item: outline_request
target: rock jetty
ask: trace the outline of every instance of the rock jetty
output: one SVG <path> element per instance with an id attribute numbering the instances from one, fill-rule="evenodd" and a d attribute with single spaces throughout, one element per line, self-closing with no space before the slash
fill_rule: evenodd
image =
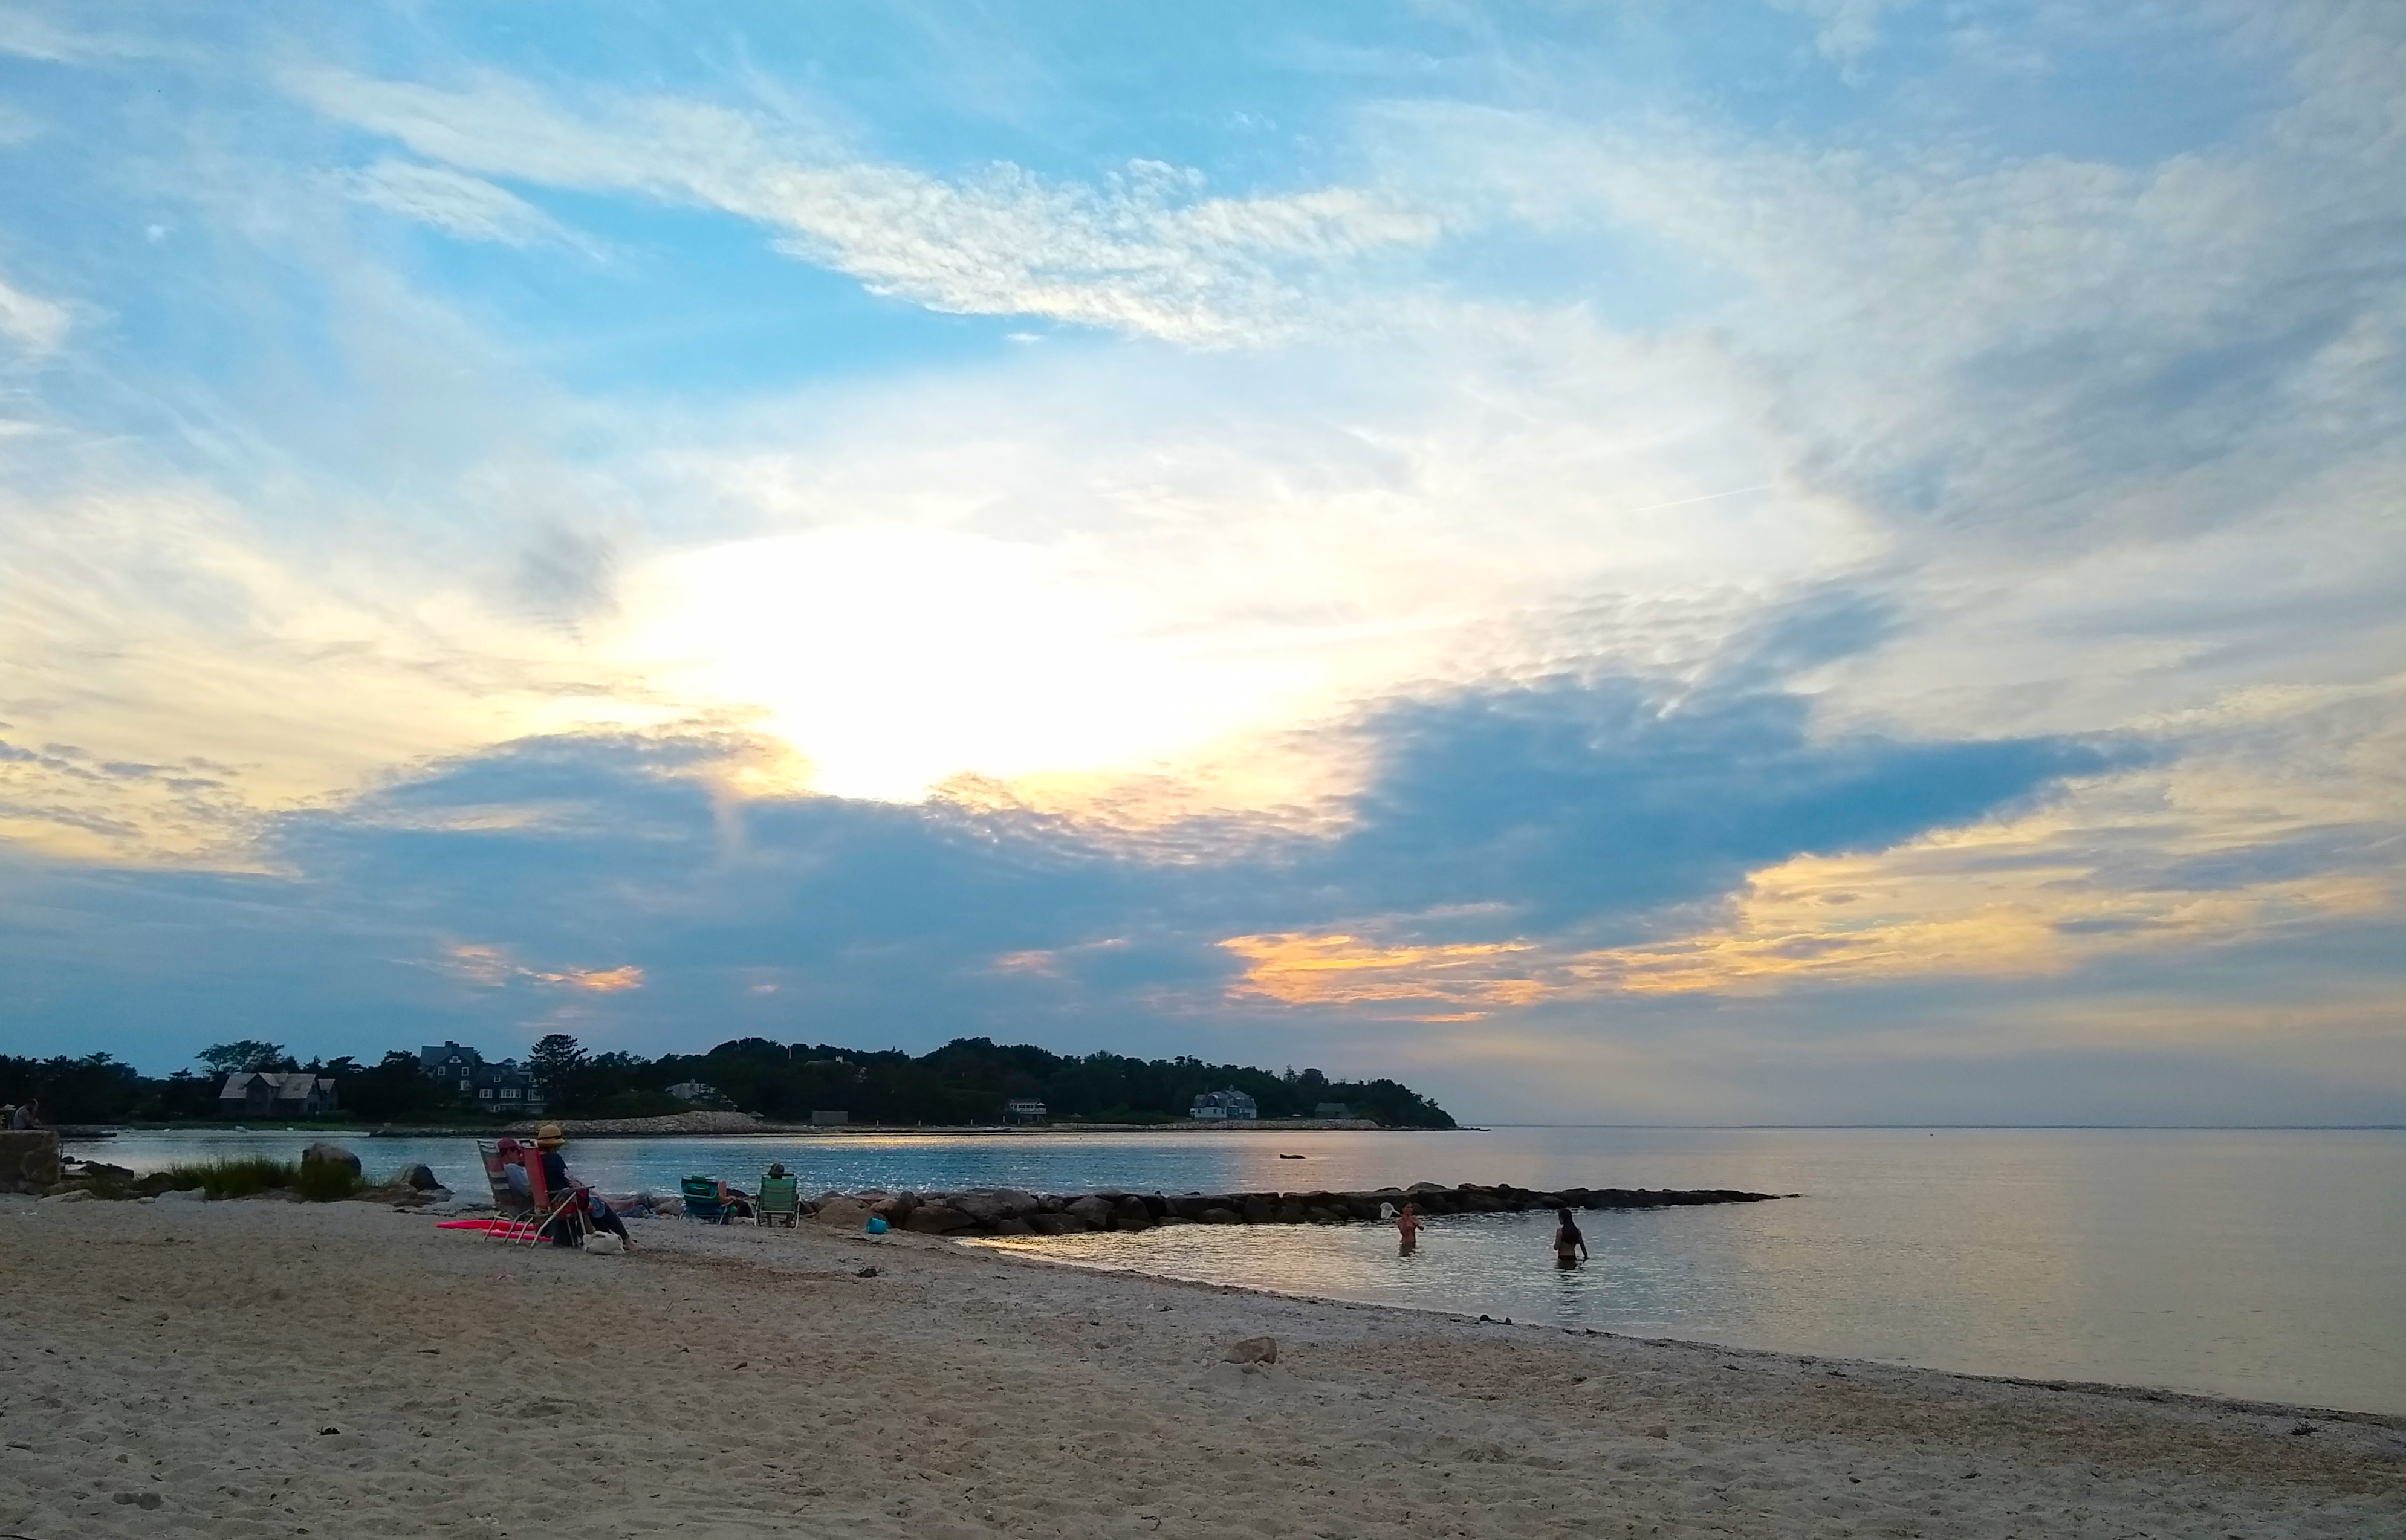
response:
<path id="1" fill-rule="evenodd" d="M 940 1236 L 1055 1236 L 1102 1231 L 1137 1231 L 1177 1223 L 1340 1223 L 1376 1222 L 1407 1201 L 1429 1217 L 1573 1208 L 1589 1210 L 1649 1208 L 1768 1201 L 1776 1195 L 1731 1190 L 1648 1190 L 1570 1188 L 1545 1192 L 1513 1186 L 1420 1184 L 1374 1191 L 1171 1194 L 1104 1192 L 1070 1195 L 1040 1194 L 1012 1189 L 980 1189 L 951 1193 L 826 1192 L 806 1205 L 814 1220 L 849 1230 L 874 1215 L 898 1229 Z"/>

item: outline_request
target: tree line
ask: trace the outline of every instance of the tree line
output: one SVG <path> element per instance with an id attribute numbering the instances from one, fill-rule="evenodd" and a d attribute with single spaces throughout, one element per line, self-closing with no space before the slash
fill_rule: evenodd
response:
<path id="1" fill-rule="evenodd" d="M 924 1055 L 742 1038 L 699 1054 L 587 1053 L 573 1037 L 553 1034 L 535 1044 L 524 1061 L 545 1095 L 548 1115 L 637 1118 L 686 1109 L 667 1087 L 696 1081 L 712 1086 L 721 1105 L 780 1121 L 805 1122 L 814 1110 L 842 1110 L 856 1123 L 953 1124 L 998 1123 L 1012 1099 L 1042 1100 L 1051 1119 L 1143 1123 L 1183 1120 L 1196 1094 L 1231 1087 L 1253 1096 L 1264 1118 L 1309 1116 L 1328 1101 L 1390 1126 L 1451 1128 L 1455 1121 L 1433 1101 L 1392 1080 L 1336 1081 L 1315 1068 L 1279 1071 L 1182 1058 L 1146 1060 L 1108 1053 L 1062 1056 L 1030 1045 L 998 1045 L 984 1038 L 960 1038 Z M 278 1044 L 247 1041 L 213 1045 L 196 1057 L 209 1071 L 149 1078 L 106 1054 L 40 1059 L 0 1056 L 0 1101 L 38 1098 L 51 1123 L 174 1122 L 212 1118 L 225 1072 L 304 1070 L 335 1078 L 343 1120 L 388 1123 L 474 1121 L 482 1114 L 451 1086 L 423 1075 L 416 1052 L 394 1049 L 371 1065 L 348 1057 L 299 1061 Z"/>

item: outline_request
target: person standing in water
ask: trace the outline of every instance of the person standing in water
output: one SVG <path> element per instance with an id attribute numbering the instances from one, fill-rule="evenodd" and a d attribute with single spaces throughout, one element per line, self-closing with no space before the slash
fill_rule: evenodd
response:
<path id="1" fill-rule="evenodd" d="M 1554 1248 L 1558 1268 L 1568 1269 L 1575 1267 L 1589 1255 L 1583 1236 L 1576 1222 L 1570 1208 L 1564 1207 L 1557 1209 L 1558 1226 L 1554 1238 Z"/>
<path id="2" fill-rule="evenodd" d="M 1400 1206 L 1395 1222 L 1399 1236 L 1399 1255 L 1409 1255 L 1415 1251 L 1417 1236 L 1420 1223 L 1415 1206 L 1408 1201 Z"/>

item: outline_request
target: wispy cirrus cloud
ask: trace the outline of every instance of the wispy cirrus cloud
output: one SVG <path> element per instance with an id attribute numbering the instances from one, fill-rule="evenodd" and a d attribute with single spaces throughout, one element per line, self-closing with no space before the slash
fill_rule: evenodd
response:
<path id="1" fill-rule="evenodd" d="M 323 113 L 462 171 L 568 189 L 626 192 L 721 210 L 766 226 L 792 254 L 854 276 L 871 290 L 951 313 L 1030 316 L 1203 346 L 1264 342 L 1289 331 L 1322 276 L 1382 248 L 1428 246 L 1443 232 L 1435 214 L 1376 189 L 1333 187 L 1289 194 L 1210 197 L 1201 173 L 1153 160 L 1134 160 L 1097 184 L 1054 181 L 1005 162 L 954 178 L 853 155 L 826 134 L 701 102 L 667 97 L 594 96 L 577 111 L 513 78 L 488 74 L 458 91 L 318 69 L 290 75 L 290 89 Z M 412 198 L 455 212 L 462 191 L 447 184 L 438 199 Z"/>
<path id="2" fill-rule="evenodd" d="M 25 291 L 0 279 L 0 335 L 12 341 L 23 351 L 37 355 L 52 352 L 64 342 L 73 322 L 66 307 Z"/>
<path id="3" fill-rule="evenodd" d="M 387 158 L 339 179 L 351 198 L 439 230 L 456 238 L 523 248 L 541 244 L 554 244 L 592 253 L 595 246 L 538 208 L 493 183 L 444 167 L 414 163 Z"/>

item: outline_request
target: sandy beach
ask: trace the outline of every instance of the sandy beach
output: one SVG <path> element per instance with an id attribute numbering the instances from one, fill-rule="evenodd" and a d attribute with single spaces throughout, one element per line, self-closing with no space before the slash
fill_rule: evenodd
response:
<path id="1" fill-rule="evenodd" d="M 2406 1420 L 2335 1416 L 2110 1389 L 2048 1387 L 1276 1298 L 1056 1267 L 932 1239 L 638 1223 L 638 1252 L 613 1258 L 496 1246 L 375 1205 L 44 1203 L 0 1198 L 0 1293 L 9 1372 L 0 1381 L 0 1532 L 45 1540 L 94 1535 L 1474 1535 L 2365 1536 L 2406 1532 Z M 1275 1367 L 1226 1363 L 1228 1343 L 1275 1337 Z"/>

